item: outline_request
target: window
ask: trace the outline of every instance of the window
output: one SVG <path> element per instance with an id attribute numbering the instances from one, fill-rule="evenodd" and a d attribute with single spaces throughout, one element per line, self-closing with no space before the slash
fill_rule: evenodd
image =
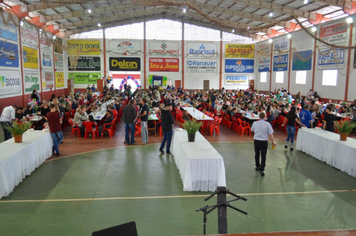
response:
<path id="1" fill-rule="evenodd" d="M 218 30 L 208 28 L 199 26 L 193 25 L 186 23 L 184 23 L 184 39 L 186 40 L 190 40 L 195 41 L 193 40 L 200 41 L 220 41 L 220 31 Z"/>
<path id="2" fill-rule="evenodd" d="M 262 83 L 266 83 L 267 81 L 267 72 L 261 72 L 260 75 L 260 82 Z"/>
<path id="3" fill-rule="evenodd" d="M 164 19 L 158 19 L 160 20 L 155 20 L 146 22 L 146 39 L 153 40 L 178 40 L 178 41 L 182 40 L 182 24 L 181 22 Z"/>
<path id="4" fill-rule="evenodd" d="M 323 72 L 322 81 L 322 85 L 325 86 L 336 86 L 337 84 L 337 79 L 338 71 L 336 70 L 324 70 Z"/>
<path id="5" fill-rule="evenodd" d="M 276 78 L 275 82 L 278 83 L 283 83 L 284 81 L 284 71 L 278 71 L 280 72 L 276 72 Z"/>
<path id="6" fill-rule="evenodd" d="M 223 33 L 222 37 L 223 41 L 227 41 L 240 42 L 252 42 L 252 38 L 247 37 L 243 36 L 230 33 L 226 32 L 223 32 Z"/>
<path id="7" fill-rule="evenodd" d="M 126 25 L 118 26 L 105 29 L 105 37 L 108 39 L 144 39 L 144 24 L 142 21 L 141 23 L 137 23 Z"/>
<path id="8" fill-rule="evenodd" d="M 102 39 L 103 37 L 103 30 L 101 29 L 97 29 L 99 30 L 87 31 L 89 32 L 84 32 L 77 34 L 71 35 L 70 37 L 71 39 L 76 38 L 86 39 L 89 38 Z"/>
<path id="9" fill-rule="evenodd" d="M 297 71 L 296 74 L 296 82 L 294 83 L 299 84 L 306 84 L 306 79 L 307 71 Z"/>

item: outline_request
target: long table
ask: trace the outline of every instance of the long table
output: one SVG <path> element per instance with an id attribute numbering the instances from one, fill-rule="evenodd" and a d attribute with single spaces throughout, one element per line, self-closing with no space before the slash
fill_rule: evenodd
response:
<path id="1" fill-rule="evenodd" d="M 14 143 L 14 137 L 0 144 L 1 155 L 0 156 L 0 199 L 5 196 L 8 196 L 13 190 L 22 180 L 39 166 L 52 155 L 52 150 L 53 142 L 49 132 L 39 131 L 28 131 L 23 134 L 23 143 Z"/>
<path id="2" fill-rule="evenodd" d="M 339 134 L 334 133 L 320 129 L 311 129 L 301 128 L 298 132 L 296 149 L 304 152 L 312 156 L 321 161 L 325 162 L 330 165 L 356 178 L 356 140 L 348 137 L 347 141 L 340 141 L 340 137 Z"/>
<path id="3" fill-rule="evenodd" d="M 200 121 L 210 121 L 214 120 L 214 119 L 210 117 L 207 115 L 206 115 L 197 109 L 196 109 L 192 107 L 182 107 L 183 109 L 188 111 L 188 112 L 195 120 Z"/>
<path id="4" fill-rule="evenodd" d="M 195 142 L 188 142 L 187 132 L 184 130 L 176 130 L 174 132 L 171 150 L 174 156 L 175 162 L 179 171 L 183 184 L 183 191 L 215 191 L 218 186 L 226 186 L 226 182 L 224 161 L 222 157 L 206 139 L 198 132 L 196 133 Z"/>

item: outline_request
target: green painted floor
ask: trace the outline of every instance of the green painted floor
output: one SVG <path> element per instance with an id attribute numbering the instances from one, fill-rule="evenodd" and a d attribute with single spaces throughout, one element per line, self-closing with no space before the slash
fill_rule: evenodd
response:
<path id="1" fill-rule="evenodd" d="M 202 234 L 203 226 L 203 214 L 194 211 L 207 204 L 211 205 L 215 203 L 216 197 L 205 203 L 204 199 L 209 193 L 190 193 L 182 191 L 182 184 L 172 156 L 158 154 L 158 145 L 145 145 L 120 148 L 97 152 L 87 153 L 47 162 L 38 168 L 19 185 L 9 197 L 0 200 L 0 235 L 37 235 L 90 235 L 94 231 L 134 220 L 137 224 L 139 236 L 181 235 Z M 228 208 L 228 233 L 291 231 L 341 229 L 356 229 L 356 179 L 299 151 L 284 151 L 282 143 L 274 150 L 269 150 L 267 160 L 266 176 L 262 177 L 254 170 L 253 143 L 214 143 L 213 145 L 224 158 L 226 170 L 227 186 L 231 192 L 244 196 L 248 201 L 236 201 L 232 205 L 248 212 L 247 217 Z M 208 215 L 207 232 L 211 234 L 217 233 L 217 212 Z"/>

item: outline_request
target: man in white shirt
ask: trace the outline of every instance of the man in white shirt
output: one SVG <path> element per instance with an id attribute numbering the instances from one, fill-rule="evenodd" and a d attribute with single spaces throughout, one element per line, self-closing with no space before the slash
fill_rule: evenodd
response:
<path id="1" fill-rule="evenodd" d="M 307 96 L 308 100 L 312 99 L 313 95 L 314 97 L 314 93 L 311 88 L 310 90 L 307 94 Z"/>
<path id="2" fill-rule="evenodd" d="M 254 133 L 254 139 L 255 159 L 256 171 L 260 171 L 261 176 L 265 176 L 264 171 L 265 167 L 267 150 L 268 146 L 268 140 L 270 137 L 272 141 L 272 145 L 276 145 L 274 139 L 272 126 L 266 121 L 264 119 L 266 115 L 263 111 L 259 115 L 259 121 L 254 122 L 251 128 L 251 129 Z M 260 152 L 261 154 L 261 164 L 260 161 Z"/>
<path id="3" fill-rule="evenodd" d="M 12 137 L 12 135 L 9 131 L 4 128 L 7 126 L 11 126 L 11 121 L 14 120 L 15 120 L 15 114 L 17 107 L 16 105 L 9 106 L 5 107 L 2 112 L 0 119 L 0 122 L 4 132 L 4 142 Z"/>

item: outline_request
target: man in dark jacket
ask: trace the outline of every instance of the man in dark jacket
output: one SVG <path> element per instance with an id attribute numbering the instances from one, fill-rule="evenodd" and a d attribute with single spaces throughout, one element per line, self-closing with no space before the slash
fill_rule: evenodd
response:
<path id="1" fill-rule="evenodd" d="M 137 115 L 135 107 L 135 100 L 130 100 L 128 105 L 126 105 L 123 109 L 123 116 L 125 127 L 125 143 L 129 145 L 133 145 L 135 141 L 134 142 L 135 126 L 135 120 Z M 130 141 L 129 134 L 129 130 L 131 130 L 131 143 Z"/>
<path id="2" fill-rule="evenodd" d="M 159 150 L 161 154 L 165 154 L 164 153 L 163 149 L 164 147 L 167 140 L 166 154 L 170 154 L 170 150 L 172 134 L 172 126 L 174 122 L 173 116 L 171 113 L 172 108 L 172 104 L 166 104 L 166 107 L 163 109 L 162 110 L 161 118 L 162 128 L 164 134 L 164 138 L 163 139 L 160 147 Z"/>

